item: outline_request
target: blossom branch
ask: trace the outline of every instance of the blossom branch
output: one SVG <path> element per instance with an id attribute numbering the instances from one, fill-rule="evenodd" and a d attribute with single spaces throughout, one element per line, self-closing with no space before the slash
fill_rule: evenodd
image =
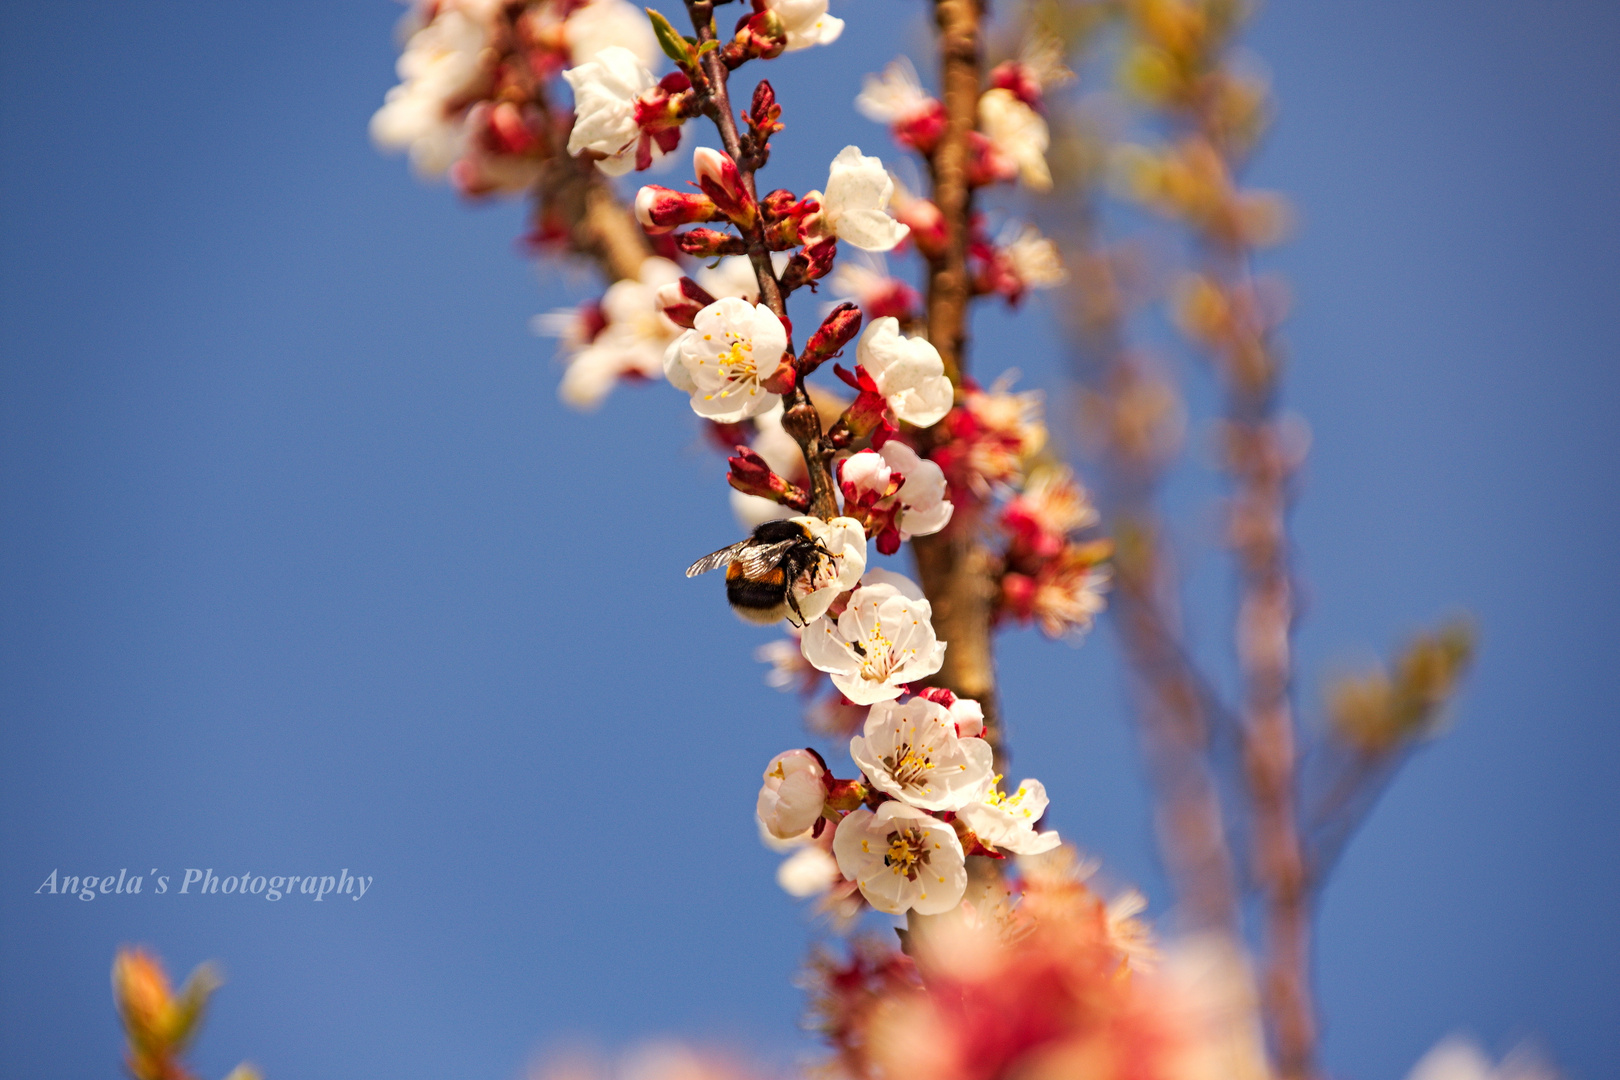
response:
<path id="1" fill-rule="evenodd" d="M 686 7 L 698 41 L 699 61 L 704 77 L 704 111 L 719 131 L 724 149 L 738 169 L 741 185 L 755 206 L 759 205 L 754 174 L 762 159 L 751 136 L 746 148 L 734 117 L 728 89 L 729 68 L 718 46 L 714 25 L 714 3 L 710 0 L 687 0 Z M 809 480 L 809 512 L 827 521 L 838 515 L 831 466 L 834 447 L 824 444 L 822 422 L 801 380 L 796 378 L 785 394 L 783 428 L 796 440 L 804 457 Z M 760 290 L 760 301 L 788 326 L 784 289 L 773 268 L 763 215 L 756 213 L 748 227 L 739 226 Z M 787 351 L 793 352 L 790 333 Z"/>
<path id="2" fill-rule="evenodd" d="M 935 0 L 935 15 L 939 33 L 945 125 L 940 140 L 928 157 L 934 202 L 941 214 L 945 241 L 942 251 L 929 257 L 925 318 L 928 340 L 935 346 L 953 383 L 959 387 L 967 366 L 966 346 L 968 310 L 973 294 L 967 259 L 972 201 L 970 179 L 971 147 L 983 77 L 979 38 L 980 0 Z M 936 627 L 950 646 L 944 665 L 933 683 L 979 701 L 985 710 L 986 738 L 1002 755 L 1004 737 L 997 699 L 992 633 L 1000 568 L 995 556 L 972 528 L 958 528 L 912 541 L 920 582 L 933 604 Z"/>

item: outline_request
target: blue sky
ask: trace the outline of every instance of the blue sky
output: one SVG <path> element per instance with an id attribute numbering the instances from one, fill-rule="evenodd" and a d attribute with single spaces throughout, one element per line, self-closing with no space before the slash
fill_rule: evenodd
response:
<path id="1" fill-rule="evenodd" d="M 715 582 L 682 580 L 685 563 L 733 538 L 720 471 L 680 398 L 661 386 L 618 392 L 598 415 L 576 416 L 557 404 L 550 346 L 528 334 L 528 316 L 590 295 L 588 276 L 532 267 L 516 251 L 517 207 L 467 207 L 371 149 L 364 126 L 392 80 L 394 4 L 7 4 L 0 42 L 0 341 L 4 342 L 0 429 L 0 1070 L 9 1075 L 110 1075 L 119 1051 L 105 972 L 120 941 L 148 942 L 180 969 L 216 957 L 230 976 L 198 1058 L 209 1075 L 250 1056 L 274 1077 L 512 1077 L 543 1047 L 582 1039 L 613 1047 L 665 1034 L 720 1041 L 778 1063 L 810 1052 L 791 979 L 809 931 L 755 839 L 749 813 L 763 762 L 802 740 L 793 703 L 765 687 L 749 651 L 768 637 L 724 612 Z M 1476 613 L 1484 645 L 1445 739 L 1418 755 L 1351 847 L 1322 904 L 1319 969 L 1329 1067 L 1342 1077 L 1397 1078 L 1442 1034 L 1469 1029 L 1497 1050 L 1534 1036 L 1577 1077 L 1597 1077 L 1619 1057 L 1620 940 L 1613 927 L 1620 794 L 1616 594 L 1620 266 L 1620 113 L 1611 70 L 1620 13 L 1599 3 L 1273 4 L 1250 36 L 1282 103 L 1254 182 L 1288 191 L 1302 211 L 1299 237 L 1268 262 L 1292 284 L 1290 400 L 1315 434 L 1296 524 L 1309 607 L 1300 638 L 1303 716 L 1313 724 L 1321 679 L 1453 609 Z M 1112 641 L 1104 628 L 1079 651 L 1015 632 L 1001 653 L 1016 765 L 1047 782 L 1055 825 L 1165 904 Z M 882 132 L 849 108 L 857 80 L 921 34 L 913 0 L 835 7 L 851 24 L 839 45 L 770 68 L 786 112 L 771 184 L 810 189 L 846 141 L 885 154 Z M 189 866 L 225 873 L 374 875 L 365 900 L 320 903 L 167 895 L 74 900 L 33 894 L 47 873 L 180 873 Z M 1062 353 L 1035 304 L 1030 321 L 979 320 L 975 365 L 987 377 L 1014 365 L 1061 403 Z M 1193 625 L 1217 642 L 1228 596 L 1218 553 L 1194 556 Z M 1181 488 L 1189 544 L 1211 533 L 1195 479 Z"/>

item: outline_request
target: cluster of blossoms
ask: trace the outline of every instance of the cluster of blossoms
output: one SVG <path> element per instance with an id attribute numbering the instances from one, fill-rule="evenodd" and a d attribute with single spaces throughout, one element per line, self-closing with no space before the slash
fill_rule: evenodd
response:
<path id="1" fill-rule="evenodd" d="M 886 574 L 886 579 L 857 589 L 839 623 L 805 628 L 805 653 L 818 667 L 839 668 L 833 678 L 871 702 L 861 733 L 850 740 L 849 754 L 860 771 L 859 779 L 836 779 L 815 750 L 790 750 L 776 756 L 767 767 L 755 810 L 764 835 L 820 854 L 797 854 L 782 884 L 795 894 L 831 893 L 841 901 L 857 889 L 867 904 L 882 912 L 936 915 L 958 908 L 968 886 L 968 855 L 1037 854 L 1059 846 L 1057 833 L 1035 831 L 1049 801 L 1040 782 L 1027 779 L 1010 795 L 1000 789 L 989 744 L 983 739 L 983 712 L 976 703 L 936 688 L 902 697 L 894 680 L 923 676 L 937 669 L 944 643 L 933 642 L 924 622 L 927 602 L 900 590 L 910 583 Z M 844 651 L 855 641 L 887 643 L 887 635 L 903 631 L 908 622 L 915 628 L 909 646 L 889 650 L 906 658 L 890 679 L 880 681 L 852 668 Z M 815 639 L 830 642 L 824 651 L 810 646 Z"/>
<path id="2" fill-rule="evenodd" d="M 834 1048 L 842 1075 L 900 1080 L 994 1080 L 1008 1077 L 1155 1080 L 1266 1080 L 1267 1070 L 1252 978 L 1238 951 L 1224 940 L 1191 938 L 1160 952 L 1137 917 L 1142 900 L 1132 892 L 1107 903 L 1086 884 L 1093 867 L 1081 863 L 1068 847 L 1017 861 L 1018 873 L 1007 880 L 976 879 L 950 914 L 915 923 L 906 936 L 904 953 L 872 939 L 856 942 L 845 957 L 823 955 L 812 965 L 813 1021 Z"/>
<path id="3" fill-rule="evenodd" d="M 386 148 L 408 150 L 413 166 L 426 175 L 448 174 L 459 189 L 469 195 L 524 191 L 536 183 L 547 161 L 554 157 L 568 126 L 547 108 L 547 84 L 566 68 L 606 63 L 634 79 L 660 56 L 657 40 L 641 9 L 625 0 L 416 0 L 401 27 L 407 44 L 396 66 L 401 83 L 391 90 L 370 124 L 374 140 Z"/>

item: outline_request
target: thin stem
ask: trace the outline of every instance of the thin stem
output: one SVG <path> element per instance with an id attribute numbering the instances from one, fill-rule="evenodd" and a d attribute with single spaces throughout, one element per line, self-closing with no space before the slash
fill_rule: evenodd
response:
<path id="1" fill-rule="evenodd" d="M 784 399 L 784 427 L 800 446 L 808 471 L 812 514 L 825 520 L 837 517 L 837 503 L 831 473 L 832 447 L 825 444 L 821 420 L 802 382 L 797 381 Z M 717 48 L 711 48 L 699 59 L 707 84 L 706 114 L 714 122 L 720 134 L 724 150 L 738 167 L 743 186 L 757 205 L 754 162 L 745 155 L 729 97 L 728 84 L 729 71 Z M 773 267 L 762 215 L 756 215 L 753 226 L 741 230 L 760 290 L 761 301 L 788 326 L 785 297 Z M 686 7 L 700 45 L 715 40 L 712 0 L 687 0 Z M 793 351 L 790 334 L 788 350 Z"/>

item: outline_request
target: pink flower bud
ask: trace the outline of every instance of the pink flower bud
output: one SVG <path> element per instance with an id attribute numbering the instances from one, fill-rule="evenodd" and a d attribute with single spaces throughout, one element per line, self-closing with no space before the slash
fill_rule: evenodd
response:
<path id="1" fill-rule="evenodd" d="M 773 87 L 767 80 L 761 80 L 755 87 L 750 107 L 745 116 L 748 127 L 762 146 L 772 134 L 782 130 L 784 126 L 779 121 L 782 110 L 776 99 Z"/>
<path id="2" fill-rule="evenodd" d="M 713 200 L 703 194 L 678 191 L 655 185 L 646 185 L 639 190 L 635 202 L 636 218 L 646 232 L 655 235 L 669 232 L 678 226 L 698 222 L 718 220 L 722 217 Z"/>
<path id="3" fill-rule="evenodd" d="M 789 292 L 820 279 L 832 270 L 837 250 L 837 241 L 835 237 L 829 236 L 808 245 L 792 257 L 782 276 L 783 289 Z"/>

